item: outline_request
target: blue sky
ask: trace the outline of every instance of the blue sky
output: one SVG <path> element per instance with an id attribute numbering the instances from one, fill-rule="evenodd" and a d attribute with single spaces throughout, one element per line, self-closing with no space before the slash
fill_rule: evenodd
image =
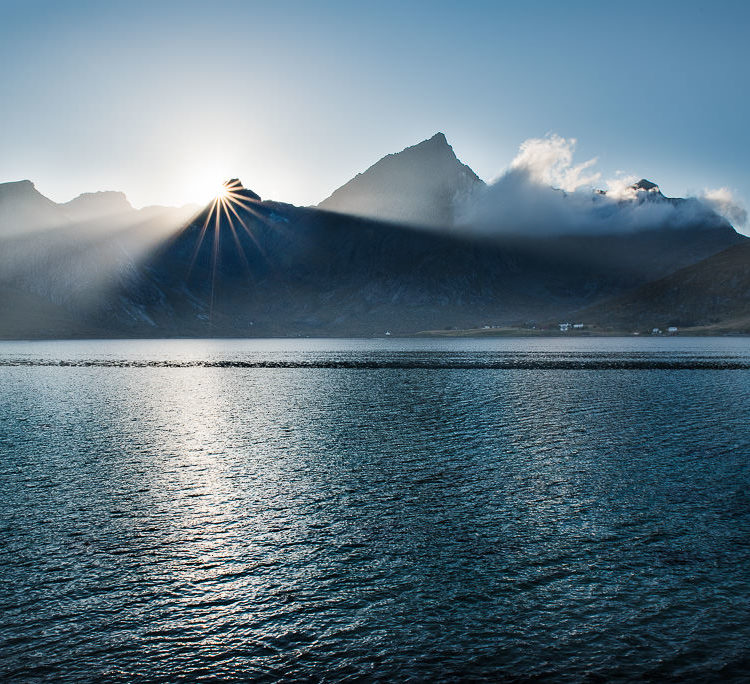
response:
<path id="1" fill-rule="evenodd" d="M 49 197 L 62 202 L 86 190 L 123 189 L 135 205 L 205 201 L 218 183 L 235 174 L 264 197 L 302 204 L 315 203 L 382 156 L 444 131 L 459 157 L 485 179 L 494 178 L 507 166 L 523 140 L 551 133 L 579 139 L 576 160 L 598 157 L 603 179 L 621 171 L 655 180 L 667 194 L 682 195 L 725 185 L 747 204 L 750 194 L 748 113 L 750 65 L 745 45 L 750 24 L 750 2 L 645 2 L 331 2 L 47 2 L 0 0 L 0 182 L 29 178 Z"/>

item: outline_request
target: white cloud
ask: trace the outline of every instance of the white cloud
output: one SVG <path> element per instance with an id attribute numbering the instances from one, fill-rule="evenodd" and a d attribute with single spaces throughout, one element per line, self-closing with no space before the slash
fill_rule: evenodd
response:
<path id="1" fill-rule="evenodd" d="M 511 163 L 510 169 L 525 171 L 532 181 L 571 192 L 583 187 L 592 185 L 599 180 L 601 174 L 597 172 L 586 174 L 587 170 L 594 166 L 597 162 L 596 158 L 574 165 L 572 161 L 577 142 L 575 138 L 566 139 L 553 133 L 543 138 L 528 139 L 522 143 L 516 156 Z"/>
<path id="2" fill-rule="evenodd" d="M 637 196 L 637 192 L 632 186 L 639 180 L 637 176 L 626 174 L 623 172 L 619 172 L 615 178 L 606 180 L 607 190 L 607 196 L 613 199 L 620 200 L 634 200 Z"/>
<path id="3" fill-rule="evenodd" d="M 648 192 L 632 187 L 638 177 L 619 172 L 615 178 L 606 181 L 606 193 L 595 192 L 593 186 L 602 176 L 594 169 L 596 158 L 574 164 L 575 140 L 552 134 L 545 137 L 526 140 L 506 171 L 470 200 L 460 213 L 463 226 L 487 232 L 533 235 L 621 233 L 663 228 L 707 227 L 725 225 L 718 214 L 741 226 L 747 219 L 747 212 L 736 204 L 726 189 L 707 192 L 703 197 L 674 201 L 665 198 L 658 192 Z"/>
<path id="4" fill-rule="evenodd" d="M 726 187 L 714 189 L 705 189 L 700 198 L 703 202 L 711 207 L 718 213 L 725 217 L 736 226 L 744 226 L 747 224 L 748 216 L 747 210 L 734 198 L 732 192 Z"/>

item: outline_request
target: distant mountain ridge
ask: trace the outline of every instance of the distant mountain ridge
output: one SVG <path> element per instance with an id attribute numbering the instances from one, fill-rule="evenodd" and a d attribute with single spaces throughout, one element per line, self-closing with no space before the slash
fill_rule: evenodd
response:
<path id="1" fill-rule="evenodd" d="M 102 329 L 91 322 L 91 310 L 104 306 L 120 315 L 127 309 L 127 303 L 108 298 L 123 283 L 135 277 L 143 254 L 179 226 L 190 220 L 196 211 L 188 208 L 151 207 L 135 210 L 122 192 L 85 193 L 66 203 L 55 203 L 40 193 L 30 181 L 0 184 L 0 335 L 57 336 L 66 337 Z"/>
<path id="2" fill-rule="evenodd" d="M 634 195 L 617 201 L 590 199 L 590 203 L 606 212 L 653 204 L 657 223 L 647 230 L 541 235 L 502 232 L 482 234 L 468 230 L 422 230 L 419 226 L 454 219 L 457 202 L 485 187 L 474 173 L 458 161 L 442 133 L 403 152 L 385 158 L 356 178 L 339 199 L 365 197 L 379 207 L 415 219 L 373 218 L 264 200 L 235 179 L 227 182 L 224 199 L 196 212 L 155 207 L 135 211 L 121 192 L 85 193 L 68 203 L 56 204 L 39 193 L 29 181 L 0 185 L 0 337 L 320 336 L 364 336 L 485 325 L 522 325 L 583 315 L 604 321 L 603 306 L 642 307 L 636 293 L 689 267 L 711 269 L 711 255 L 748 242 L 723 218 L 696 200 L 663 197 L 656 184 L 644 179 L 632 187 Z M 681 218 L 672 226 L 658 224 L 660 215 Z M 443 171 L 430 176 L 432 161 Z M 401 196 L 410 200 L 404 206 L 393 200 Z M 738 291 L 729 296 L 744 306 Z M 564 201 L 565 193 L 549 190 Z"/>
<path id="3" fill-rule="evenodd" d="M 59 205 L 62 210 L 71 220 L 82 221 L 136 211 L 132 206 L 124 193 L 113 191 L 100 191 L 96 192 L 83 193 L 70 201 Z"/>
<path id="4" fill-rule="evenodd" d="M 320 209 L 400 223 L 436 226 L 450 226 L 454 224 L 458 208 L 484 183 L 471 168 L 459 161 L 443 133 L 437 133 L 430 138 L 396 153 L 386 156 L 336 190 L 318 205 Z"/>
<path id="5" fill-rule="evenodd" d="M 6 236 L 18 232 L 33 230 L 43 227 L 51 227 L 59 224 L 63 218 L 60 206 L 37 191 L 33 183 L 27 179 L 19 181 L 0 184 L 0 236 Z"/>
<path id="6" fill-rule="evenodd" d="M 132 206 L 124 193 L 117 191 L 102 191 L 82 193 L 68 202 L 56 203 L 39 192 L 31 180 L 22 180 L 0 184 L 0 236 L 40 229 L 48 229 L 101 219 L 110 220 L 118 220 L 124 217 L 153 217 L 156 213 L 184 212 L 185 208 L 195 212 L 197 207 L 177 207 L 155 206 L 136 209 Z"/>

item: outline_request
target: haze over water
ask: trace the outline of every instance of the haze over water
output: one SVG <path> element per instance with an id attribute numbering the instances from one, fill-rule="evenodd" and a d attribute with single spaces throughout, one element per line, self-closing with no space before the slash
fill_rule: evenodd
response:
<path id="1" fill-rule="evenodd" d="M 740 677 L 750 664 L 749 600 L 750 369 L 746 341 L 725 339 L 143 341 L 131 342 L 0 343 L 0 470 L 1 505 L 0 676 L 71 681 L 329 679 L 553 678 L 558 681 L 605 678 Z M 646 366 L 604 368 L 601 360 L 646 359 Z M 662 371 L 657 363 L 672 359 L 685 363 Z M 246 366 L 220 366 L 226 360 L 242 360 Z M 577 358 L 580 369 L 556 363 Z"/>

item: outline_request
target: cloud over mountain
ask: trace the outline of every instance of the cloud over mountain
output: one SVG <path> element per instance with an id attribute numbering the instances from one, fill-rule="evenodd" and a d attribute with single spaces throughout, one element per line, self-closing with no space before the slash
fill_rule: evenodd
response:
<path id="1" fill-rule="evenodd" d="M 747 211 L 734 197 L 731 191 L 725 187 L 714 189 L 706 189 L 700 197 L 701 201 L 711 207 L 717 212 L 725 217 L 736 226 L 743 227 L 747 225 L 748 217 Z"/>
<path id="2" fill-rule="evenodd" d="M 514 233 L 527 235 L 592 234 L 622 233 L 656 229 L 675 229 L 699 226 L 723 226 L 729 221 L 744 226 L 748 214 L 736 204 L 726 188 L 707 193 L 701 198 L 670 198 L 663 195 L 656 184 L 644 179 L 635 183 L 636 177 L 621 177 L 607 181 L 607 190 L 594 190 L 602 175 L 595 170 L 596 158 L 574 164 L 576 140 L 550 135 L 544 138 L 530 139 L 521 144 L 519 152 L 502 175 L 475 194 L 464 205 L 459 223 L 486 233 Z"/>

